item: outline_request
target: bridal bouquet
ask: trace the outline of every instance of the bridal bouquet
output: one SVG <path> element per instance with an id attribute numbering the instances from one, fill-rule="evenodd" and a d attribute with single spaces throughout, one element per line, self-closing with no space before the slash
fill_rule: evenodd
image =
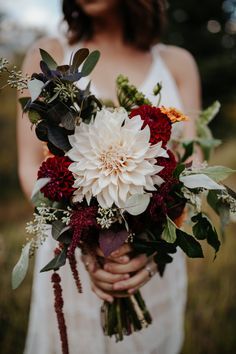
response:
<path id="1" fill-rule="evenodd" d="M 53 271 L 52 280 L 55 296 L 55 306 L 62 343 L 63 353 L 69 353 L 63 309 L 61 279 L 58 271 L 65 263 L 69 262 L 78 290 L 83 291 L 76 264 L 75 252 L 78 247 L 83 253 L 95 255 L 99 246 L 105 258 L 97 257 L 98 263 L 103 266 L 104 259 L 126 242 L 131 243 L 134 255 L 144 253 L 153 258 L 157 264 L 158 271 L 162 277 L 167 264 L 172 262 L 174 255 L 179 247 L 189 257 L 204 257 L 200 242 L 205 241 L 218 253 L 220 242 L 215 228 L 203 210 L 202 199 L 206 199 L 209 205 L 221 218 L 221 232 L 230 218 L 230 214 L 236 212 L 236 200 L 234 192 L 220 182 L 234 171 L 226 167 L 195 163 L 189 160 L 193 153 L 194 143 L 202 145 L 205 156 L 209 155 L 209 147 L 218 143 L 212 139 L 207 124 L 218 111 L 218 102 L 201 113 L 197 123 L 199 135 L 196 141 L 171 141 L 172 126 L 189 119 L 175 108 L 161 106 L 159 101 L 156 107 L 121 74 L 117 79 L 117 93 L 120 107 L 108 108 L 91 93 L 89 86 L 82 90 L 77 83 L 81 78 L 90 74 L 99 58 L 99 51 L 90 52 L 84 48 L 75 53 L 69 65 L 59 66 L 47 52 L 41 50 L 42 60 L 40 64 L 42 72 L 33 74 L 30 78 L 23 78 L 20 72 L 12 73 L 7 67 L 6 61 L 1 60 L 1 71 L 9 72 L 9 84 L 20 89 L 28 88 L 32 97 L 22 99 L 23 108 L 35 128 L 36 136 L 47 145 L 47 156 L 38 171 L 38 179 L 32 194 L 32 200 L 35 206 L 34 220 L 27 224 L 26 230 L 31 236 L 23 247 L 21 256 L 13 271 L 12 280 L 13 289 L 18 287 L 26 273 L 29 259 L 50 234 L 57 242 L 54 255 L 40 272 Z M 114 335 L 117 340 L 122 340 L 124 336 L 148 326 L 152 320 L 141 294 L 138 290 L 134 295 L 125 294 L 117 296 L 112 304 L 104 302 L 101 314 L 104 333 L 109 336 Z M 181 228 L 188 207 L 189 233 Z M 159 83 L 154 89 L 154 94 L 160 98 L 161 86 Z"/>

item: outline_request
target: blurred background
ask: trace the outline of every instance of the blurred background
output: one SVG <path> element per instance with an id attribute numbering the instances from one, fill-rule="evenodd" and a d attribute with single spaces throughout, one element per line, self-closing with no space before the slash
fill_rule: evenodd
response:
<path id="1" fill-rule="evenodd" d="M 217 99 L 221 102 L 222 108 L 216 119 L 210 124 L 215 137 L 222 140 L 222 145 L 216 150 L 211 163 L 224 165 L 236 169 L 236 0 L 206 0 L 202 2 L 190 0 L 170 0 L 168 5 L 169 27 L 163 42 L 174 44 L 188 49 L 196 58 L 201 75 L 203 92 L 203 108 Z M 5 89 L 0 94 L 1 107 L 0 114 L 0 272 L 0 334 L 1 352 L 5 354 L 20 354 L 23 350 L 27 326 L 32 276 L 32 268 L 22 286 L 15 291 L 11 290 L 10 281 L 11 271 L 19 256 L 22 243 L 25 239 L 24 225 L 31 217 L 31 208 L 24 198 L 20 188 L 17 176 L 16 134 L 15 130 L 16 116 L 16 92 L 11 89 Z M 186 317 L 186 337 L 182 354 L 223 354 L 236 353 L 236 283 L 235 279 L 236 261 L 236 226 L 232 224 L 228 227 L 221 251 L 213 263 L 213 254 L 206 248 L 206 259 L 189 261 L 189 293 Z M 12 0 L 8 1 L 0 0 L 0 47 L 1 57 L 6 57 L 10 62 L 20 66 L 26 50 L 34 40 L 45 35 L 58 35 L 61 20 L 60 9 L 60 0 Z M 236 176 L 227 180 L 227 185 L 236 190 Z"/>

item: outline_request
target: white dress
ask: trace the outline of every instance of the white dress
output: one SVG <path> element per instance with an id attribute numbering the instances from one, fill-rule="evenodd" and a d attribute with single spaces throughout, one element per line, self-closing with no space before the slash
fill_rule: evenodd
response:
<path id="1" fill-rule="evenodd" d="M 80 260 L 78 264 L 83 287 L 83 294 L 78 294 L 68 264 L 59 272 L 62 278 L 64 305 L 64 310 L 68 332 L 70 354 L 151 354 L 176 354 L 180 352 L 182 346 L 184 334 L 184 318 L 186 299 L 186 290 L 187 286 L 185 258 L 182 252 L 178 251 L 175 256 L 173 262 L 167 266 L 163 279 L 157 273 L 142 289 L 142 294 L 153 319 L 153 323 L 148 328 L 127 337 L 121 342 L 116 343 L 114 338 L 105 337 L 100 326 L 100 308 L 101 302 L 91 290 L 89 278 Z M 61 354 L 61 348 L 54 306 L 53 290 L 50 282 L 51 272 L 45 273 L 39 273 L 40 269 L 52 259 L 55 242 L 51 237 L 39 249 L 36 258 L 29 323 L 25 354 Z M 159 53 L 161 45 L 152 48 L 153 61 L 148 75 L 140 90 L 146 94 L 149 99 L 156 103 L 156 97 L 152 96 L 152 89 L 157 82 L 161 81 L 163 86 L 161 104 L 168 106 L 182 107 L 180 97 L 174 80 Z M 179 135 L 183 129 L 181 123 L 176 123 L 173 135 Z M 69 60 L 70 54 L 76 48 L 67 48 L 65 60 Z M 92 86 L 92 91 L 96 89 Z"/>

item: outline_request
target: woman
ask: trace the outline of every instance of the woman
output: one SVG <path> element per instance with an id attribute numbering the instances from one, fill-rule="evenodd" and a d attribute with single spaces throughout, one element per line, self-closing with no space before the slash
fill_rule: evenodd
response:
<path id="1" fill-rule="evenodd" d="M 99 98 L 116 100 L 115 79 L 121 73 L 128 76 L 131 82 L 138 87 L 155 103 L 155 97 L 151 95 L 152 89 L 157 82 L 161 81 L 163 85 L 162 96 L 162 104 L 182 108 L 187 113 L 198 111 L 200 107 L 200 89 L 198 74 L 194 60 L 188 52 L 180 48 L 159 44 L 164 22 L 164 1 L 158 0 L 75 0 L 63 0 L 64 17 L 68 24 L 68 40 L 48 38 L 39 40 L 26 56 L 23 67 L 24 71 L 30 74 L 39 70 L 39 48 L 43 48 L 53 55 L 58 63 L 65 63 L 69 60 L 71 53 L 80 47 L 87 47 L 91 50 L 100 49 L 101 59 L 91 76 L 92 82 L 92 90 Z M 127 338 L 123 342 L 115 344 L 113 339 L 103 337 L 99 321 L 99 307 L 101 303 L 91 291 L 89 277 L 85 270 L 81 268 L 81 275 L 85 294 L 78 295 L 69 274 L 65 268 L 62 275 L 64 292 L 66 321 L 68 325 L 70 354 L 96 353 L 123 353 L 172 354 L 180 352 L 183 339 L 183 322 L 186 293 L 186 274 L 185 263 L 182 253 L 177 253 L 173 263 L 169 265 L 163 279 L 156 275 L 154 279 L 149 278 L 156 270 L 155 264 L 143 255 L 130 260 L 128 246 L 123 246 L 106 263 L 104 269 L 95 269 L 93 259 L 87 256 L 84 261 L 90 275 L 92 291 L 101 299 L 112 302 L 113 298 L 109 293 L 110 290 L 121 290 L 125 289 L 131 293 L 143 285 L 142 293 L 153 316 L 153 324 L 148 328 Z M 25 354 L 45 354 L 60 353 L 60 345 L 55 316 L 53 312 L 53 298 L 48 274 L 39 274 L 39 269 L 50 260 L 53 247 L 52 240 L 48 239 L 38 252 L 36 261 L 29 329 Z M 38 168 L 43 158 L 42 146 L 32 133 L 26 118 L 21 120 L 21 112 L 19 111 L 18 135 L 19 147 L 19 172 L 22 185 L 26 195 L 30 196 Z M 181 123 L 173 134 L 177 136 L 184 135 L 190 138 L 195 135 L 194 123 L 192 119 L 183 129 Z"/>

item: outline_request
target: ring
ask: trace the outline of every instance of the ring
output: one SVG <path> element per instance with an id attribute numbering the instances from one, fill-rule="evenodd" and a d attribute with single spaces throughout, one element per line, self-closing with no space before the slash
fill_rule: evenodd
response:
<path id="1" fill-rule="evenodd" d="M 148 273 L 149 278 L 150 278 L 156 273 L 149 267 L 151 266 L 146 266 L 145 269 Z"/>

